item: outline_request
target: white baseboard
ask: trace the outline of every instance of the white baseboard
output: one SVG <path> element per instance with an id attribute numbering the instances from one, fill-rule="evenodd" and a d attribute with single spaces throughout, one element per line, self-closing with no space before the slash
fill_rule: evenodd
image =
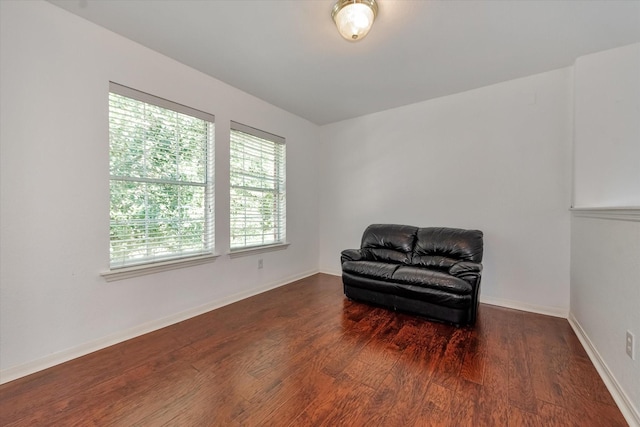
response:
<path id="1" fill-rule="evenodd" d="M 122 342 L 154 331 L 205 313 L 210 311 L 262 293 L 318 273 L 317 269 L 285 278 L 281 281 L 271 283 L 219 299 L 197 307 L 156 320 L 148 322 L 126 330 L 46 356 L 42 358 L 0 371 L 0 385 L 51 367 Z"/>
<path id="2" fill-rule="evenodd" d="M 567 318 L 569 313 L 569 309 L 561 307 L 554 307 L 542 306 L 516 301 L 491 297 L 487 297 L 480 295 L 480 302 L 485 304 L 498 306 L 508 308 L 524 311 L 556 317 Z"/>
<path id="3" fill-rule="evenodd" d="M 633 404 L 615 378 L 613 374 L 580 324 L 574 316 L 573 313 L 569 313 L 568 320 L 570 324 L 606 386 L 630 427 L 640 427 L 640 412 Z"/>
<path id="4" fill-rule="evenodd" d="M 341 278 L 342 272 L 340 271 L 336 271 L 329 269 L 323 269 L 321 268 L 319 272 L 320 273 L 335 276 L 340 276 Z"/>

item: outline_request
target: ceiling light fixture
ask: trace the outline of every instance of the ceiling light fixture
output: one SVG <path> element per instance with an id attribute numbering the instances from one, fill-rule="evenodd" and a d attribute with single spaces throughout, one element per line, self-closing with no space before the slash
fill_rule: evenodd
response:
<path id="1" fill-rule="evenodd" d="M 376 0 L 338 0 L 334 6 L 331 14 L 340 34 L 346 39 L 352 41 L 356 41 L 365 37 L 371 28 L 378 11 Z"/>

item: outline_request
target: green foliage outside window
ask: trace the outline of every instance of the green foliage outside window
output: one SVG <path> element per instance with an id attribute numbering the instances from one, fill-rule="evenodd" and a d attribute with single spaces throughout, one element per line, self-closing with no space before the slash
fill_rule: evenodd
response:
<path id="1" fill-rule="evenodd" d="M 209 167 L 208 159 L 210 142 L 213 135 L 213 123 L 201 119 L 143 102 L 114 93 L 109 95 L 110 176 L 110 243 L 111 262 L 112 267 L 153 261 L 210 251 L 212 242 L 209 237 L 212 233 L 211 197 L 212 187 L 208 179 Z"/>
<path id="2" fill-rule="evenodd" d="M 285 149 L 284 143 L 278 143 L 236 130 L 231 130 L 230 179 L 230 217 L 231 249 L 266 245 L 283 242 L 285 230 Z"/>

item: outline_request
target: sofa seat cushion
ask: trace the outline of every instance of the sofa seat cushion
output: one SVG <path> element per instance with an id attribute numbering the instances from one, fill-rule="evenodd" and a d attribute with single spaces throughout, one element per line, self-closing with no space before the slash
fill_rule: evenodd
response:
<path id="1" fill-rule="evenodd" d="M 455 294 L 460 295 L 467 295 L 471 294 L 473 289 L 471 284 L 464 280 L 440 271 L 407 266 L 401 266 L 396 269 L 391 278 L 394 281 L 403 284 L 428 288 Z"/>
<path id="2" fill-rule="evenodd" d="M 392 280 L 393 274 L 400 265 L 386 262 L 372 261 L 347 261 L 342 264 L 343 271 L 346 272 L 361 276 L 370 277 L 382 280 Z"/>

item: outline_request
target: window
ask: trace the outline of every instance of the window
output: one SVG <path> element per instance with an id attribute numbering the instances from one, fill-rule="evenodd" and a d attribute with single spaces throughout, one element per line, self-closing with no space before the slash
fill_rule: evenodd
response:
<path id="1" fill-rule="evenodd" d="M 213 253 L 214 218 L 213 213 L 213 154 L 214 116 L 116 84 L 111 83 L 109 98 L 110 183 L 110 265 L 112 269 Z"/>
<path id="2" fill-rule="evenodd" d="M 285 191 L 285 139 L 238 123 L 232 122 L 230 141 L 230 241 L 231 251 L 236 250 L 285 243 L 286 202 Z"/>

